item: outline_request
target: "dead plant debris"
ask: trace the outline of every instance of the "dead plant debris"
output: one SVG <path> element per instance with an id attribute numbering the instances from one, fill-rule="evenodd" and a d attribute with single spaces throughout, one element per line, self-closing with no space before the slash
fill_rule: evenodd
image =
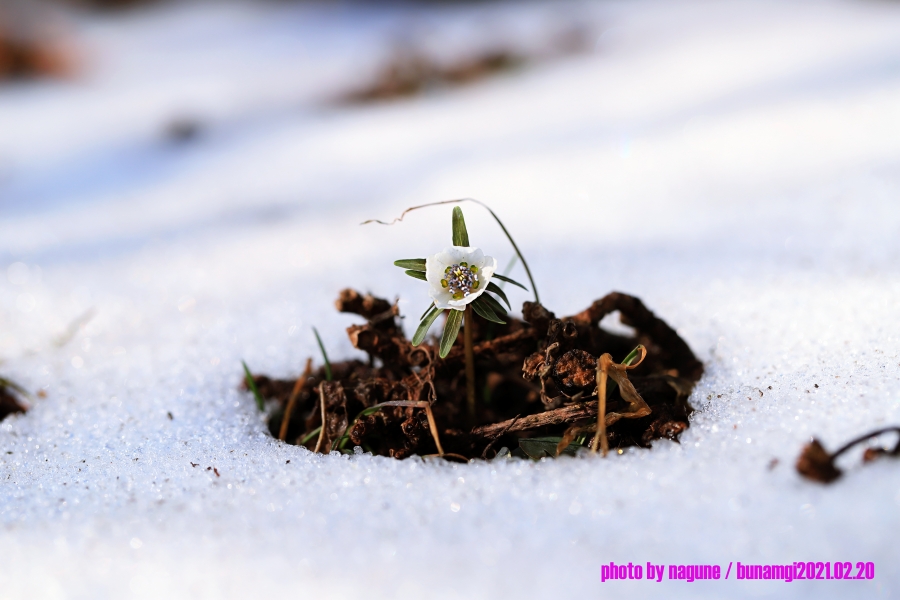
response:
<path id="1" fill-rule="evenodd" d="M 66 34 L 66 27 L 61 23 L 56 14 L 45 6 L 35 2 L 0 2 L 0 81 L 29 79 L 37 77 L 65 77 L 73 74 L 78 63 L 75 49 Z"/>
<path id="2" fill-rule="evenodd" d="M 397 50 L 379 73 L 369 84 L 345 95 L 338 103 L 361 104 L 414 96 L 431 89 L 464 85 L 494 75 L 517 68 L 526 62 L 526 57 L 507 50 L 496 50 L 466 59 L 454 64 L 442 65 L 428 58 L 425 54 L 412 49 Z"/>
<path id="3" fill-rule="evenodd" d="M 490 47 L 450 62 L 437 60 L 418 47 L 406 44 L 396 47 L 381 69 L 369 82 L 337 99 L 337 104 L 365 104 L 415 96 L 433 90 L 464 86 L 495 76 L 514 71 L 529 65 L 557 57 L 584 52 L 590 48 L 591 35 L 585 27 L 572 26 L 563 30 L 543 52 L 526 52 L 511 46 L 500 46 Z"/>
<path id="4" fill-rule="evenodd" d="M 828 453 L 820 441 L 814 438 L 804 447 L 796 463 L 796 469 L 803 476 L 809 479 L 823 483 L 831 483 L 840 477 L 843 472 L 836 466 L 835 462 L 838 457 L 855 446 L 884 434 L 894 432 L 900 434 L 900 426 L 892 426 L 873 431 L 858 437 L 845 444 L 833 453 Z M 895 457 L 900 457 L 900 435 L 893 449 L 870 447 L 865 449 L 863 456 L 863 462 L 868 463 L 884 456 Z"/>
<path id="5" fill-rule="evenodd" d="M 397 304 L 346 288 L 335 301 L 338 311 L 360 315 L 365 321 L 346 329 L 352 345 L 367 354 L 367 358 L 330 363 L 330 379 L 323 366 L 313 370 L 309 362 L 300 378 L 280 380 L 257 374 L 245 379 L 243 386 L 277 405 L 267 420 L 272 436 L 323 453 L 332 451 L 351 452 L 356 445 L 373 454 L 402 458 L 414 455 L 438 455 L 458 460 L 510 455 L 525 457 L 558 456 L 588 446 L 598 430 L 599 403 L 597 392 L 598 359 L 607 355 L 621 361 L 642 346 L 643 360 L 627 370 L 607 357 L 609 377 L 604 419 L 609 447 L 620 450 L 629 446 L 647 447 L 658 438 L 676 439 L 689 425 L 690 406 L 687 400 L 704 367 L 677 333 L 635 297 L 614 291 L 574 316 L 560 318 L 537 302 L 524 302 L 522 321 L 509 316 L 505 325 L 472 320 L 477 389 L 480 397 L 473 426 L 467 411 L 464 351 L 461 335 L 445 359 L 439 358 L 435 339 L 414 347 L 402 332 Z M 615 311 L 636 331 L 632 337 L 601 329 L 598 322 Z"/>
<path id="6" fill-rule="evenodd" d="M 8 379 L 0 377 L 0 422 L 11 414 L 18 413 L 25 413 L 28 409 L 27 405 L 22 401 L 21 397 L 27 396 L 27 392 L 20 386 Z"/>

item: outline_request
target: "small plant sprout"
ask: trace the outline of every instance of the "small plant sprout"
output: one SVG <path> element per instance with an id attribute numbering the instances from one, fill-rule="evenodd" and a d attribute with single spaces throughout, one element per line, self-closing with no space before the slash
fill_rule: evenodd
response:
<path id="1" fill-rule="evenodd" d="M 245 383 L 247 387 L 253 394 L 258 410 L 264 412 L 265 408 L 265 404 L 250 370 L 245 361 L 242 361 L 242 363 L 245 375 Z"/>
<path id="2" fill-rule="evenodd" d="M 475 417 L 475 382 L 472 326 L 473 312 L 488 321 L 504 325 L 507 311 L 497 298 L 511 308 L 506 294 L 492 279 L 506 281 L 525 289 L 521 284 L 496 273 L 497 261 L 477 247 L 471 246 L 462 210 L 457 206 L 452 213 L 452 245 L 424 259 L 407 259 L 395 261 L 395 265 L 406 270 L 407 275 L 428 282 L 432 303 L 424 314 L 412 340 L 412 345 L 417 346 L 423 342 L 430 328 L 439 315 L 447 311 L 447 316 L 439 347 L 439 355 L 442 359 L 448 355 L 457 338 L 465 318 L 464 340 L 467 388 L 468 412 L 471 419 Z"/>

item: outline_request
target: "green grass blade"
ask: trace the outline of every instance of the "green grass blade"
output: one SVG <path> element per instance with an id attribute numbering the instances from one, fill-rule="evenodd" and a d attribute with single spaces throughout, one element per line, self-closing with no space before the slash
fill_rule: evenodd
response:
<path id="1" fill-rule="evenodd" d="M 518 260 L 518 255 L 513 254 L 502 274 L 503 276 L 507 276 L 512 270 Z M 484 340 L 487 341 L 494 339 L 495 323 L 489 323 L 485 330 L 484 336 Z M 506 282 L 501 282 L 498 287 L 503 288 Z M 489 402 L 485 401 L 487 405 Z"/>
<path id="2" fill-rule="evenodd" d="M 426 274 L 422 271 L 410 270 L 406 270 L 405 273 L 409 276 L 423 281 L 427 281 Z"/>
<path id="3" fill-rule="evenodd" d="M 505 303 L 511 309 L 510 303 L 504 291 L 498 286 L 492 282 L 489 282 L 486 291 L 493 293 L 500 297 Z"/>
<path id="4" fill-rule="evenodd" d="M 350 422 L 343 436 L 332 445 L 332 449 L 334 449 L 336 444 L 338 450 L 343 450 L 350 438 L 350 431 L 359 419 L 380 410 L 383 407 L 379 404 L 364 409 Z"/>
<path id="5" fill-rule="evenodd" d="M 509 273 L 511 272 L 515 265 L 518 260 L 518 255 L 513 254 L 506 267 L 500 274 L 504 276 L 504 277 L 508 277 Z M 498 285 L 502 288 L 506 284 L 502 283 Z"/>
<path id="6" fill-rule="evenodd" d="M 483 318 L 489 321 L 500 324 L 506 324 L 496 314 L 488 302 L 484 300 L 484 293 L 482 295 L 471 303 L 474 312 Z"/>
<path id="7" fill-rule="evenodd" d="M 463 246 L 468 247 L 470 244 L 464 217 L 461 209 L 458 206 L 453 208 L 452 219 L 452 230 L 453 246 Z"/>
<path id="8" fill-rule="evenodd" d="M 429 330 L 433 323 L 443 310 L 433 306 L 423 318 L 418 327 L 412 339 L 412 346 L 418 346 L 423 342 Z"/>
<path id="9" fill-rule="evenodd" d="M 257 407 L 260 411 L 264 411 L 264 401 L 258 389 L 250 371 L 245 361 L 242 360 L 242 364 L 245 372 L 245 381 L 247 386 L 253 394 L 256 402 Z"/>
<path id="10" fill-rule="evenodd" d="M 450 309 L 448 317 L 444 329 L 440 344 L 440 349 L 439 356 L 444 359 L 449 353 L 458 335 L 461 325 L 463 321 L 464 311 Z"/>
<path id="11" fill-rule="evenodd" d="M 498 273 L 494 273 L 492 277 L 496 278 L 501 281 L 503 281 L 515 285 L 526 291 L 529 291 L 524 285 L 512 279 Z"/>
<path id="12" fill-rule="evenodd" d="M 401 268 L 410 270 L 426 272 L 426 259 L 416 259 L 403 259 L 394 261 L 394 265 Z"/>
<path id="13" fill-rule="evenodd" d="M 523 255 L 519 249 L 513 238 L 503 223 L 492 209 L 489 208 L 486 204 L 474 199 L 468 199 L 482 205 L 493 217 L 498 224 L 505 235 L 510 242 L 514 250 L 521 261 L 531 284 L 535 298 L 535 302 L 540 303 L 537 287 L 534 281 L 529 267 Z"/>
<path id="14" fill-rule="evenodd" d="M 304 445 L 314 437 L 320 433 L 322 427 L 321 425 L 316 428 L 299 441 L 298 445 Z"/>
<path id="15" fill-rule="evenodd" d="M 504 306 L 497 300 L 492 296 L 484 292 L 479 298 L 484 298 L 484 301 L 490 305 L 493 310 L 499 317 L 503 318 L 507 316 L 507 312 Z"/>
<path id="16" fill-rule="evenodd" d="M 330 362 L 321 339 L 315 327 L 312 327 L 320 350 L 324 361 L 325 365 L 326 381 L 332 381 L 332 374 Z"/>

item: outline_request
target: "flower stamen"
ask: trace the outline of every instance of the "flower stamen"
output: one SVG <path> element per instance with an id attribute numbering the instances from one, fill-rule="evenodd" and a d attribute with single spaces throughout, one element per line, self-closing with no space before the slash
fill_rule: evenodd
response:
<path id="1" fill-rule="evenodd" d="M 477 267 L 469 267 L 467 262 L 462 262 L 449 266 L 445 271 L 447 278 L 441 281 L 442 287 L 446 287 L 454 299 L 458 300 L 467 296 L 479 287 L 480 283 L 480 279 L 477 273 Z"/>

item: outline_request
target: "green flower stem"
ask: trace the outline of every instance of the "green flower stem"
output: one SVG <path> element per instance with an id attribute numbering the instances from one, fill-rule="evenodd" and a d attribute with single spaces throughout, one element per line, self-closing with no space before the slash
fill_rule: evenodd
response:
<path id="1" fill-rule="evenodd" d="M 467 388 L 467 401 L 468 415 L 471 422 L 474 426 L 476 418 L 476 402 L 475 379 L 474 357 L 473 346 L 473 312 L 471 304 L 466 305 L 465 315 L 464 338 L 465 361 Z"/>

